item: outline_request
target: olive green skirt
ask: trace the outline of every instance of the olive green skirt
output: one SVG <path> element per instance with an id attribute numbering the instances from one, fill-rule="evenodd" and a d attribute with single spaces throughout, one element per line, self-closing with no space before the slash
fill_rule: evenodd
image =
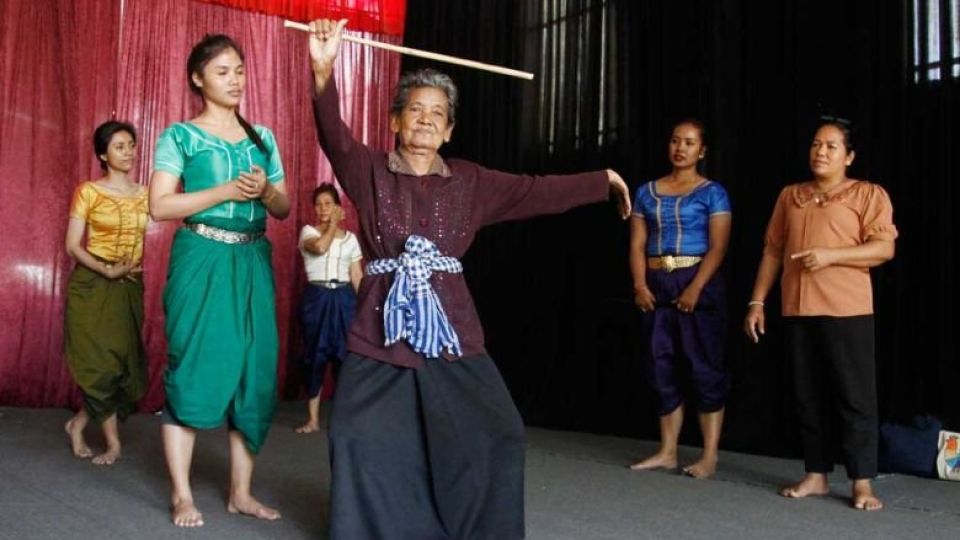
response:
<path id="1" fill-rule="evenodd" d="M 126 279 L 110 280 L 82 265 L 77 265 L 71 276 L 68 287 L 65 322 L 65 358 L 74 379 L 83 392 L 84 406 L 92 420 L 99 423 L 115 413 L 122 420 L 135 410 L 136 403 L 144 394 L 147 384 L 147 371 L 141 333 L 144 317 L 143 286 L 140 280 L 132 281 Z"/>

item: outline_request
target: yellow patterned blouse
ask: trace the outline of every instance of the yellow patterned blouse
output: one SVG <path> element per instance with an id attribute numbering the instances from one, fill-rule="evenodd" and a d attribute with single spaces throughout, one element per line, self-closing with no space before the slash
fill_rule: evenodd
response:
<path id="1" fill-rule="evenodd" d="M 144 188 L 140 194 L 131 196 L 122 196 L 111 194 L 100 188 L 92 181 L 81 183 L 75 190 L 70 209 L 70 217 L 81 219 L 87 223 L 87 251 L 97 257 L 110 262 L 128 259 L 138 264 L 142 258 L 145 232 L 148 219 L 148 192 Z"/>

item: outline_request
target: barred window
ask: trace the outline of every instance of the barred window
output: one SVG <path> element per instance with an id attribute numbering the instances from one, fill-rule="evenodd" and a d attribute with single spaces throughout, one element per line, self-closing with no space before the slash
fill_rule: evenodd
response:
<path id="1" fill-rule="evenodd" d="M 960 0 L 912 0 L 911 16 L 912 30 L 912 69 L 914 82 L 938 81 L 946 79 L 960 79 Z"/>
<path id="2" fill-rule="evenodd" d="M 610 38 L 614 32 L 615 6 L 611 0 L 541 0 L 527 3 L 525 13 L 527 64 L 536 67 L 538 74 L 535 104 L 537 110 L 526 111 L 533 125 L 527 126 L 528 132 L 534 139 L 546 145 L 550 153 L 587 147 L 601 147 L 616 139 L 617 119 L 615 111 L 616 59 L 616 40 Z"/>

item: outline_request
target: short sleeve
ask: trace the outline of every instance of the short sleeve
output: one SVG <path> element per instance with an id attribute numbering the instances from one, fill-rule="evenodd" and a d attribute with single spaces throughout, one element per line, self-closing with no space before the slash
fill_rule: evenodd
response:
<path id="1" fill-rule="evenodd" d="M 305 241 L 311 239 L 320 237 L 321 235 L 318 230 L 314 227 L 310 225 L 305 225 L 301 230 L 298 244 L 302 246 Z"/>
<path id="2" fill-rule="evenodd" d="M 789 191 L 792 187 L 788 186 L 782 190 L 777 200 L 767 227 L 765 237 L 765 241 L 764 254 L 781 259 L 783 258 L 783 254 L 785 242 L 786 212 L 786 205 L 789 198 Z"/>
<path id="3" fill-rule="evenodd" d="M 256 129 L 268 151 L 267 154 L 267 167 L 265 172 L 270 183 L 276 183 L 284 179 L 285 173 L 283 169 L 280 154 L 274 134 L 268 128 L 261 126 L 257 126 Z"/>
<path id="4" fill-rule="evenodd" d="M 69 213 L 69 217 L 81 219 L 86 222 L 92 205 L 94 193 L 92 188 L 88 182 L 84 182 L 75 188 L 72 198 Z"/>
<path id="5" fill-rule="evenodd" d="M 723 186 L 715 182 L 712 182 L 708 198 L 708 208 L 710 216 L 726 214 L 730 214 L 732 209 L 729 197 L 727 192 Z"/>
<path id="6" fill-rule="evenodd" d="M 893 222 L 893 210 L 892 203 L 886 191 L 878 185 L 871 184 L 861 216 L 861 241 L 865 242 L 871 239 L 887 240 L 892 241 L 897 238 L 898 232 Z"/>
<path id="7" fill-rule="evenodd" d="M 346 257 L 351 263 L 356 262 L 362 259 L 362 253 L 360 248 L 359 243 L 355 235 L 348 232 L 349 237 L 348 250 Z"/>
<path id="8" fill-rule="evenodd" d="M 179 178 L 183 173 L 185 161 L 180 139 L 181 135 L 177 133 L 175 126 L 170 126 L 162 132 L 157 141 L 154 157 L 154 171 L 161 171 L 169 173 Z"/>
<path id="9" fill-rule="evenodd" d="M 639 217 L 644 217 L 644 194 L 648 189 L 649 182 L 642 184 L 636 189 L 632 207 L 632 215 Z"/>

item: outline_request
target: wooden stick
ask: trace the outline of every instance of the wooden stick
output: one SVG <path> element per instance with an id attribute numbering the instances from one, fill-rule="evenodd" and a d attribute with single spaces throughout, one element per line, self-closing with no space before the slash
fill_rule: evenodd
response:
<path id="1" fill-rule="evenodd" d="M 342 39 L 350 42 L 387 50 L 399 53 L 468 67 L 533 81 L 534 74 L 532 73 L 456 57 L 417 49 L 400 46 L 343 34 Z M 283 27 L 309 32 L 309 25 L 285 19 Z"/>

